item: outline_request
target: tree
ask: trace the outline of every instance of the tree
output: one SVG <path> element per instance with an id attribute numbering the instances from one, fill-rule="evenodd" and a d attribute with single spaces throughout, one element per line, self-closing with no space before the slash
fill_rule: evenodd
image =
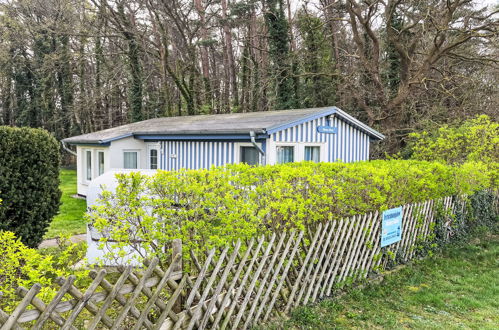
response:
<path id="1" fill-rule="evenodd" d="M 294 90 L 291 67 L 290 64 L 289 34 L 288 33 L 289 29 L 287 20 L 285 16 L 284 9 L 283 0 L 267 0 L 266 4 L 265 21 L 268 31 L 270 60 L 271 60 L 276 91 L 276 109 L 284 109 L 293 108 L 296 104 L 296 97 Z"/>
<path id="2" fill-rule="evenodd" d="M 383 132 L 389 139 L 373 151 L 373 157 L 404 148 L 409 132 L 426 129 L 433 123 L 444 124 L 483 113 L 496 117 L 499 104 L 497 8 L 482 8 L 468 0 L 430 1 L 370 0 L 324 0 L 296 3 L 288 0 L 86 0 L 82 1 L 70 0 L 11 0 L 0 3 L 0 123 L 16 126 L 44 127 L 58 138 L 93 131 L 153 117 L 241 111 L 245 112 L 336 105 Z"/>

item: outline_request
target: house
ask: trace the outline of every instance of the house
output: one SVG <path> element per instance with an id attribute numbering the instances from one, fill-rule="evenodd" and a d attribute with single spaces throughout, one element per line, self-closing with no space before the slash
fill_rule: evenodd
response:
<path id="1" fill-rule="evenodd" d="M 339 161 L 348 162 L 368 160 L 370 142 L 384 139 L 383 135 L 336 107 L 317 108 L 244 113 L 219 114 L 157 118 L 64 139 L 63 143 L 76 145 L 77 155 L 78 194 L 83 196 L 87 194 L 88 185 L 91 180 L 112 169 L 153 169 L 176 170 L 181 168 L 196 169 L 242 162 L 254 165 L 259 164 L 273 164 L 302 161 L 329 162 Z"/>

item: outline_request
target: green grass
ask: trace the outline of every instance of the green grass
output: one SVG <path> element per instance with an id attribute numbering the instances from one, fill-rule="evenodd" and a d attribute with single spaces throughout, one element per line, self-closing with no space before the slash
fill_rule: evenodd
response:
<path id="1" fill-rule="evenodd" d="M 86 200 L 71 197 L 77 193 L 77 182 L 76 171 L 74 170 L 61 169 L 60 174 L 61 183 L 60 188 L 62 192 L 61 203 L 58 215 L 55 216 L 44 238 L 52 238 L 60 235 L 75 234 L 80 234 L 86 232 L 86 224 L 83 218 L 83 215 L 86 210 Z"/>
<path id="2" fill-rule="evenodd" d="M 441 254 L 415 263 L 387 276 L 381 284 L 372 284 L 363 289 L 355 289 L 340 298 L 325 300 L 315 305 L 296 309 L 288 320 L 278 320 L 266 327 L 276 329 L 336 329 L 347 328 L 370 329 L 395 329 L 406 328 L 429 329 L 499 329 L 499 236 L 496 235 L 473 241 L 471 245 L 448 248 Z"/>

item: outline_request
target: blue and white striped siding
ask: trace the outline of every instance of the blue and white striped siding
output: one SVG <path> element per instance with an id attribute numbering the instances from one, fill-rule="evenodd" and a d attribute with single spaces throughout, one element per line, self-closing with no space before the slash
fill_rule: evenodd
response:
<path id="1" fill-rule="evenodd" d="M 268 138 L 275 142 L 287 142 L 294 143 L 299 142 L 326 143 L 328 152 L 327 158 L 328 162 L 340 161 L 349 162 L 369 160 L 369 136 L 347 123 L 337 118 L 332 118 L 329 124 L 325 116 L 274 133 Z M 161 141 L 161 148 L 162 152 L 160 166 L 163 170 L 177 170 L 183 168 L 192 169 L 209 168 L 214 165 L 219 166 L 238 162 L 235 158 L 235 142 L 227 141 Z M 324 126 L 329 125 L 338 128 L 337 134 L 326 134 L 317 132 L 317 126 Z M 268 154 L 276 150 L 267 150 Z"/>
<path id="2" fill-rule="evenodd" d="M 351 125 L 337 118 L 333 117 L 329 125 L 338 128 L 337 134 L 327 134 L 317 132 L 317 126 L 326 126 L 328 123 L 326 117 L 324 117 L 314 120 L 273 133 L 270 138 L 273 142 L 299 142 L 326 143 L 328 152 L 327 161 L 332 162 L 336 161 L 351 162 L 360 161 L 369 159 L 369 136 Z"/>
<path id="3" fill-rule="evenodd" d="M 177 170 L 182 168 L 193 169 L 209 168 L 213 165 L 218 166 L 234 163 L 234 150 L 235 146 L 234 142 L 204 141 L 162 141 L 161 146 L 162 154 L 160 168 L 167 170 Z M 172 155 L 176 155 L 176 157 L 171 157 Z"/>

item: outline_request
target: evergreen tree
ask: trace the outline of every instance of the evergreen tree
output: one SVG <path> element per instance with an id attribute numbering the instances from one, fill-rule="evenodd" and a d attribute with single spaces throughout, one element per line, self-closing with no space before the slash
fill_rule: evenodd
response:
<path id="1" fill-rule="evenodd" d="M 386 44 L 387 70 L 385 75 L 387 86 L 390 91 L 392 95 L 396 94 L 398 87 L 400 83 L 400 57 L 391 41 L 387 39 Z M 400 31 L 403 26 L 403 21 L 402 17 L 395 12 L 394 17 L 391 21 L 390 28 L 396 31 Z"/>
<path id="2" fill-rule="evenodd" d="M 265 14 L 265 21 L 268 31 L 268 38 L 270 59 L 273 67 L 273 73 L 275 81 L 276 91 L 276 109 L 288 109 L 296 106 L 296 97 L 294 85 L 294 81 L 291 75 L 292 69 L 290 65 L 289 25 L 284 12 L 283 0 L 267 0 L 267 10 Z"/>
<path id="3" fill-rule="evenodd" d="M 323 30 L 323 24 L 320 18 L 312 15 L 305 11 L 301 11 L 298 16 L 298 27 L 303 43 L 299 58 L 301 59 L 301 75 L 303 79 L 301 86 L 303 98 L 302 103 L 302 107 L 318 107 L 327 106 L 335 103 L 336 75 L 334 71 L 334 61 L 331 57 L 331 45 L 327 42 L 325 34 Z"/>

